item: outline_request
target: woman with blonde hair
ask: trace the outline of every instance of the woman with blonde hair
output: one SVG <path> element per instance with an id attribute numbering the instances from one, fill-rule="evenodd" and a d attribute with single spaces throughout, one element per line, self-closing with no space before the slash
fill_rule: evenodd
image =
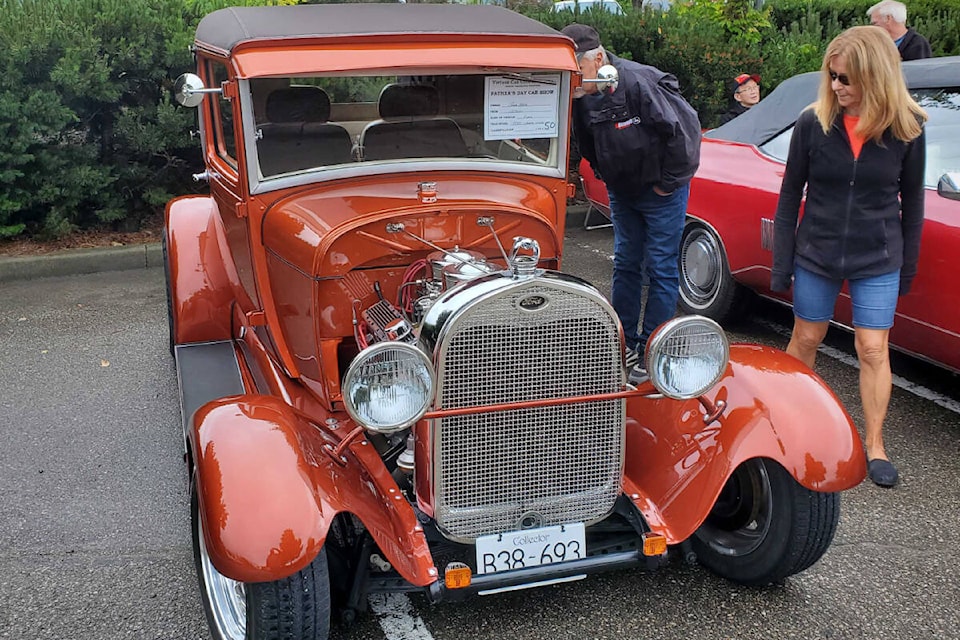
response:
<path id="1" fill-rule="evenodd" d="M 875 485 L 893 487 L 899 474 L 885 452 L 882 431 L 892 389 L 888 342 L 898 297 L 907 294 L 917 269 L 924 207 L 925 140 L 923 126 L 927 116 L 908 93 L 901 71 L 899 53 L 887 33 L 876 26 L 858 26 L 846 30 L 829 43 L 823 60 L 818 100 L 801 114 L 794 129 L 775 218 L 773 265 L 771 287 L 774 291 L 788 291 L 792 281 L 795 322 L 787 351 L 812 368 L 818 348 L 826 334 L 837 297 L 844 282 L 849 284 L 860 376 L 860 390 L 865 426 L 865 441 L 869 475 Z M 803 216 L 798 220 L 803 191 L 807 190 Z"/>

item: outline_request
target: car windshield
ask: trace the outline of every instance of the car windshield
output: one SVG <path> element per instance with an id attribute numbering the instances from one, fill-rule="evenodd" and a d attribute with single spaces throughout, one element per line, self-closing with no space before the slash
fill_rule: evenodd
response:
<path id="1" fill-rule="evenodd" d="M 928 115 L 926 126 L 926 153 L 925 185 L 932 188 L 936 187 L 941 176 L 948 172 L 960 172 L 960 146 L 956 142 L 960 137 L 960 87 L 949 89 L 925 89 L 912 91 L 913 96 Z M 762 152 L 778 160 L 786 162 L 793 126 L 760 147 Z"/>
<path id="2" fill-rule="evenodd" d="M 250 82 L 256 156 L 261 180 L 293 174 L 368 163 L 408 165 L 412 159 L 418 162 L 519 164 L 560 170 L 561 136 L 565 135 L 567 85 L 561 72 L 512 73 L 415 76 L 326 76 L 283 78 L 253 78 Z"/>

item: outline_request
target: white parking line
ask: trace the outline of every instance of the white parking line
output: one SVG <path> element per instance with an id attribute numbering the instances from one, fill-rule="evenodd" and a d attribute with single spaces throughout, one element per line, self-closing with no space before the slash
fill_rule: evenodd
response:
<path id="1" fill-rule="evenodd" d="M 613 263 L 615 256 L 612 254 L 606 252 L 605 250 L 597 248 L 585 243 L 578 243 L 580 247 L 587 249 L 593 253 L 597 255 L 602 256 L 608 260 L 609 262 Z"/>
<path id="2" fill-rule="evenodd" d="M 377 615 L 379 623 L 385 635 L 387 640 L 433 640 L 433 637 L 426 627 L 421 618 L 417 615 L 411 602 L 407 595 L 400 593 L 388 593 L 386 594 L 372 594 L 369 598 L 369 603 L 373 612 Z"/>
<path id="3" fill-rule="evenodd" d="M 900 388 L 950 411 L 960 414 L 960 403 L 952 399 L 895 374 L 893 374 L 893 385 Z M 837 360 L 854 368 L 860 368 L 857 358 L 835 348 L 825 345 L 820 345 L 819 352 Z M 768 320 L 754 318 L 755 322 L 779 334 L 789 338 L 791 330 L 784 326 Z"/>

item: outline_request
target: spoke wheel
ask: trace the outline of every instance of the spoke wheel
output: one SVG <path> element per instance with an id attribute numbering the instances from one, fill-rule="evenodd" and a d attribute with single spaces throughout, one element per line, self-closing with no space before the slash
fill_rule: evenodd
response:
<path id="1" fill-rule="evenodd" d="M 721 242 L 711 230 L 699 222 L 689 222 L 684 229 L 681 245 L 679 261 L 680 283 L 680 306 L 688 313 L 704 315 L 720 322 L 735 314 L 736 310 L 735 306 L 741 296 L 740 286 L 734 281 L 729 269 Z"/>
<path id="2" fill-rule="evenodd" d="M 198 504 L 194 478 L 191 494 L 191 514 L 195 560 L 203 594 L 205 607 L 214 637 L 223 640 L 243 640 L 246 635 L 247 618 L 246 605 L 246 591 L 243 583 L 228 578 L 219 573 L 213 565 L 207 552 L 201 520 L 198 511 Z"/>
<path id="3" fill-rule="evenodd" d="M 746 585 L 764 585 L 778 582 L 813 565 L 830 546 L 839 518 L 839 494 L 817 492 L 804 488 L 778 463 L 763 459 L 752 459 L 739 466 L 726 483 L 706 519 L 690 540 L 701 564 L 726 578 Z"/>

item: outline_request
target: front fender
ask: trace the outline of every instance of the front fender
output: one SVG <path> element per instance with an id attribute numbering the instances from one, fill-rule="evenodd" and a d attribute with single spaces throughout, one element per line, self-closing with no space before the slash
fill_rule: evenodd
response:
<path id="1" fill-rule="evenodd" d="M 716 422 L 704 425 L 704 411 L 697 399 L 680 402 L 668 399 L 637 398 L 629 400 L 624 488 L 653 528 L 674 545 L 686 539 L 703 523 L 726 481 L 740 464 L 752 458 L 769 458 L 781 464 L 802 486 L 815 491 L 836 492 L 856 486 L 866 475 L 866 463 L 860 437 L 848 413 L 828 385 L 801 362 L 781 351 L 758 345 L 732 345 L 727 373 L 708 395 L 713 402 L 726 401 L 726 409 Z"/>
<path id="2" fill-rule="evenodd" d="M 227 577 L 244 582 L 275 581 L 307 567 L 321 549 L 334 516 L 346 510 L 360 518 L 389 561 L 407 581 L 422 587 L 438 579 L 423 532 L 409 503 L 403 498 L 373 447 L 361 438 L 350 445 L 339 463 L 324 452 L 324 445 L 337 443 L 328 433 L 322 431 L 281 401 L 271 396 L 232 396 L 205 404 L 195 414 L 191 437 L 198 491 L 199 515 L 203 520 L 206 547 L 215 568 Z"/>

